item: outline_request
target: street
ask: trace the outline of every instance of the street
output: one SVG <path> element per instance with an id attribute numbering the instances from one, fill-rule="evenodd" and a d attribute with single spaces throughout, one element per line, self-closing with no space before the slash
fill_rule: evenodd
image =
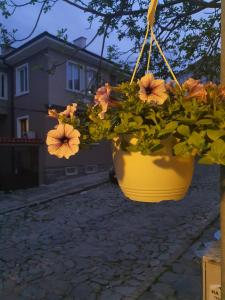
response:
<path id="1" fill-rule="evenodd" d="M 168 266 L 179 265 L 175 270 L 181 270 L 179 260 L 186 252 L 190 253 L 192 244 L 200 237 L 208 225 L 213 224 L 213 230 L 218 227 L 219 200 L 218 183 L 218 168 L 199 166 L 196 171 L 189 194 L 180 202 L 170 201 L 157 204 L 151 203 L 140 203 L 129 201 L 123 196 L 117 185 L 110 183 L 104 183 L 92 189 L 85 190 L 77 194 L 66 195 L 42 204 L 0 214 L 0 300 L 9 300 L 117 300 L 126 299 L 155 300 L 159 299 L 198 300 L 201 290 L 196 293 L 196 298 L 185 298 L 168 286 L 171 282 L 171 274 L 167 275 Z M 28 192 L 19 191 L 9 194 L 1 193 L 0 200 L 6 197 L 10 207 L 10 198 L 25 198 Z M 193 280 L 199 289 L 198 281 L 202 278 L 198 271 L 195 275 L 199 278 Z M 161 275 L 168 279 L 157 284 L 156 279 Z M 164 296 L 157 295 L 157 289 L 166 292 Z M 32 192 L 39 193 L 40 188 L 35 188 Z M 185 282 L 189 282 L 187 276 L 192 272 L 187 272 Z"/>

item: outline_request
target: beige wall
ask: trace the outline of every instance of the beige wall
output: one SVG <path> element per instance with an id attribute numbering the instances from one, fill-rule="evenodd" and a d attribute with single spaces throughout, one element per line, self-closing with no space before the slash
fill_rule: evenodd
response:
<path id="1" fill-rule="evenodd" d="M 49 68 L 54 64 L 62 64 L 56 68 L 54 73 L 49 76 L 49 104 L 62 105 L 64 106 L 77 100 L 88 99 L 85 91 L 82 93 L 77 93 L 67 90 L 66 85 L 66 61 L 72 61 L 81 65 L 83 69 L 84 76 L 83 80 L 84 84 L 84 89 L 86 89 L 87 85 L 86 70 L 88 66 L 97 70 L 98 65 L 90 60 L 89 62 L 83 60 L 78 56 L 66 56 L 65 54 L 59 53 L 53 50 L 48 50 L 48 58 L 49 56 L 48 62 Z M 110 82 L 111 80 L 111 76 L 110 72 L 103 69 L 102 74 L 103 72 L 103 77 L 105 81 Z"/>
<path id="2" fill-rule="evenodd" d="M 11 110 L 12 90 L 12 82 L 11 78 L 12 74 L 11 70 L 7 67 L 5 66 L 0 66 L 0 72 L 3 72 L 7 74 L 7 99 L 0 99 L 0 137 L 9 137 L 11 134 Z"/>
<path id="3" fill-rule="evenodd" d="M 65 167 L 76 167 L 79 169 L 79 173 L 85 173 L 85 167 L 89 165 L 96 165 L 99 172 L 104 169 L 109 169 L 112 164 L 111 147 L 111 142 L 103 142 L 100 144 L 95 146 L 91 146 L 87 149 L 81 149 L 77 154 L 73 156 L 68 159 L 60 159 L 55 156 L 51 155 L 47 152 L 47 146 L 44 144 L 42 148 L 42 156 L 41 160 L 44 167 L 42 177 L 46 178 L 46 171 L 52 170 L 52 177 L 57 176 L 60 178 L 65 176 Z M 50 118 L 46 118 L 46 131 L 53 129 L 57 122 L 56 120 Z"/>
<path id="4" fill-rule="evenodd" d="M 16 80 L 16 67 L 28 62 L 29 78 L 29 92 L 24 95 L 16 96 L 16 85 L 14 88 L 14 98 L 15 120 L 15 134 L 17 130 L 17 123 L 16 118 L 24 116 L 29 116 L 29 131 L 36 131 L 37 137 L 42 138 L 46 131 L 45 128 L 45 124 L 47 109 L 46 105 L 48 104 L 48 73 L 41 70 L 42 67 L 46 68 L 47 64 L 47 57 L 45 51 L 24 61 L 22 61 L 14 67 L 14 80 Z"/>
<path id="5" fill-rule="evenodd" d="M 65 106 L 70 103 L 87 96 L 83 95 L 79 95 L 66 90 L 66 64 L 64 63 L 67 59 L 74 60 L 74 57 L 67 57 L 64 55 L 51 50 L 46 50 L 21 62 L 14 67 L 14 78 L 16 79 L 15 71 L 17 66 L 28 63 L 29 73 L 29 93 L 24 95 L 18 96 L 15 95 L 16 91 L 14 87 L 15 123 L 15 133 L 17 129 L 16 118 L 24 116 L 29 116 L 29 130 L 36 132 L 36 136 L 43 139 L 45 141 L 47 132 L 57 124 L 57 121 L 52 119 L 47 116 L 47 105 L 51 104 Z M 59 159 L 48 154 L 45 142 L 40 148 L 39 166 L 40 178 L 40 182 L 51 181 L 65 177 L 65 167 L 78 167 L 80 173 L 84 172 L 85 166 L 92 165 L 97 165 L 99 171 L 102 169 L 106 169 L 112 164 L 111 153 L 111 145 L 107 142 L 97 146 L 89 148 L 88 150 L 83 150 L 68 160 L 64 159 Z M 62 64 L 56 68 L 54 72 L 50 74 L 41 70 L 51 68 L 52 64 L 58 64 L 62 62 Z M 105 73 L 104 76 L 106 81 L 110 81 L 111 73 Z M 83 61 L 75 60 L 86 68 L 87 64 Z M 87 65 L 94 67 L 94 65 L 90 64 Z"/>

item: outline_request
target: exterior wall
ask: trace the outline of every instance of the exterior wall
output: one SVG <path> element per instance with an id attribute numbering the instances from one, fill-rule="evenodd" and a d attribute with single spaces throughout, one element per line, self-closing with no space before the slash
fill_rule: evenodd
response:
<path id="1" fill-rule="evenodd" d="M 21 62 L 14 67 L 14 80 L 16 80 L 16 68 L 21 65 L 28 63 L 29 75 L 29 93 L 20 96 L 16 96 L 16 91 L 14 86 L 15 126 L 15 134 L 17 131 L 17 118 L 24 116 L 29 116 L 29 131 L 34 131 L 37 137 L 45 140 L 47 132 L 55 126 L 57 122 L 47 116 L 47 105 L 54 104 L 54 105 L 65 106 L 69 103 L 73 102 L 80 98 L 80 100 L 87 98 L 86 94 L 76 94 L 66 90 L 66 63 L 60 66 L 51 74 L 41 71 L 40 68 L 45 69 L 51 68 L 52 64 L 62 62 L 68 58 L 51 50 L 46 51 L 41 53 Z M 66 168 L 70 167 L 74 169 L 74 176 L 78 176 L 90 172 L 96 172 L 108 169 L 112 165 L 110 144 L 106 143 L 102 144 L 80 152 L 76 156 L 72 157 L 68 160 L 64 159 L 59 159 L 48 154 L 46 144 L 42 145 L 39 150 L 39 177 L 40 183 L 52 182 L 66 177 L 70 177 L 73 175 L 66 175 Z M 105 74 L 105 78 L 109 79 L 109 75 Z M 80 64 L 85 62 L 76 60 Z"/>
<path id="2" fill-rule="evenodd" d="M 87 86 L 86 70 L 88 66 L 89 67 L 97 70 L 98 67 L 99 66 L 90 61 L 85 61 L 79 58 L 79 56 L 67 56 L 64 54 L 59 53 L 53 50 L 49 50 L 48 53 L 49 60 L 48 61 L 48 66 L 50 67 L 54 64 L 62 64 L 55 69 L 54 73 L 49 76 L 49 104 L 52 104 L 65 106 L 68 104 L 78 100 L 83 100 L 85 99 L 91 101 L 91 98 L 87 94 L 86 88 Z M 81 65 L 83 69 L 84 73 L 84 79 L 83 77 L 84 85 L 84 91 L 79 93 L 72 92 L 67 89 L 66 82 L 66 61 L 73 61 Z M 104 81 L 111 82 L 111 74 L 107 71 L 103 69 L 102 71 L 103 75 Z"/>
<path id="3" fill-rule="evenodd" d="M 11 110 L 10 110 L 14 123 L 14 134 L 16 137 L 17 131 L 17 118 L 25 116 L 29 116 L 29 131 L 36 132 L 36 137 L 45 140 L 47 132 L 55 126 L 57 122 L 47 116 L 47 109 L 49 105 L 57 105 L 63 107 L 72 102 L 79 100 L 90 101 L 90 96 L 88 96 L 86 91 L 83 93 L 74 93 L 66 89 L 66 63 L 63 61 L 71 60 L 83 65 L 85 72 L 87 67 L 98 69 L 98 64 L 96 60 L 84 61 L 77 53 L 77 57 L 58 52 L 49 48 L 14 65 L 12 69 L 12 82 L 16 83 L 16 68 L 28 62 L 29 84 L 29 93 L 22 95 L 16 95 L 16 84 L 11 86 L 12 96 L 12 102 L 14 106 L 14 117 Z M 57 158 L 48 154 L 45 143 L 39 147 L 39 183 L 47 183 L 66 178 L 70 178 L 73 176 L 79 176 L 83 174 L 93 173 L 108 169 L 112 166 L 111 150 L 111 146 L 109 142 L 104 142 L 98 145 L 92 146 L 88 149 L 81 151 L 76 155 L 67 160 Z M 114 72 L 114 70 L 109 68 L 107 69 L 102 69 L 103 76 L 105 81 L 114 84 L 116 79 L 120 78 Z M 53 64 L 59 64 L 63 63 L 56 68 L 54 72 L 47 72 L 42 70 L 49 70 Z M 9 123 L 9 119 L 7 116 L 6 128 L 10 128 Z M 0 124 L 4 124 L 3 123 L 0 116 Z M 86 86 L 86 75 L 84 81 Z"/>
<path id="4" fill-rule="evenodd" d="M 28 69 L 29 77 L 28 75 L 29 88 L 29 92 L 26 94 L 18 96 L 16 94 L 16 84 L 14 87 L 14 107 L 15 129 L 15 135 L 17 131 L 17 118 L 24 116 L 29 116 L 29 131 L 34 131 L 37 137 L 42 139 L 46 131 L 45 128 L 45 124 L 47 109 L 46 105 L 48 104 L 48 74 L 39 68 L 47 65 L 47 59 L 44 51 L 24 61 L 22 61 L 18 64 L 14 66 L 14 80 L 16 83 L 16 67 L 28 63 Z"/>
<path id="5" fill-rule="evenodd" d="M 43 175 L 42 173 L 43 178 L 43 182 L 47 183 L 75 176 L 77 176 L 109 170 L 112 165 L 111 146 L 108 142 L 104 142 L 97 146 L 92 146 L 88 149 L 84 150 L 83 149 L 78 153 L 74 156 L 69 158 L 68 160 L 64 159 L 58 159 L 57 157 L 49 155 L 47 151 L 47 146 L 43 150 L 45 153 L 46 163 Z"/>
<path id="6" fill-rule="evenodd" d="M 0 65 L 0 72 L 3 72 L 7 74 L 7 99 L 0 99 L 0 136 L 4 137 L 11 136 L 12 132 L 12 127 L 11 129 L 12 124 L 11 111 L 12 91 L 12 70 L 8 67 L 5 65 Z"/>
<path id="7" fill-rule="evenodd" d="M 71 157 L 67 160 L 68 159 L 60 159 L 56 157 L 49 154 L 47 150 L 47 146 L 44 144 L 41 148 L 42 157 L 40 159 L 40 163 L 44 166 L 41 172 L 42 182 L 48 183 L 65 178 L 69 178 L 73 175 L 66 175 L 66 167 L 74 168 L 74 172 L 74 176 L 78 176 L 86 174 L 92 169 L 93 173 L 109 169 L 112 164 L 111 149 L 111 144 L 108 142 L 102 142 L 100 145 L 91 146 L 87 149 L 81 149 L 76 155 Z M 53 129 L 57 122 L 56 120 L 47 117 L 45 120 L 45 126 L 46 130 L 45 135 L 49 130 Z"/>
<path id="8" fill-rule="evenodd" d="M 71 175 L 66 175 L 66 168 L 74 168 L 74 176 L 78 176 L 90 172 L 96 172 L 109 169 L 112 163 L 110 144 L 106 142 L 96 146 L 93 146 L 86 150 L 81 151 L 76 155 L 67 160 L 65 159 L 59 159 L 48 154 L 46 145 L 42 148 L 42 160 L 44 167 L 42 176 L 44 182 L 50 182 L 73 176 Z M 87 66 L 90 67 L 95 68 L 96 66 L 86 63 L 78 58 L 71 58 L 49 49 L 48 54 L 48 66 L 50 69 L 53 63 L 58 64 L 62 63 L 63 64 L 56 68 L 54 73 L 48 76 L 48 82 L 49 86 L 48 91 L 48 103 L 54 105 L 65 106 L 70 103 L 75 102 L 78 100 L 83 100 L 88 99 L 86 92 L 82 93 L 77 93 L 66 90 L 66 63 L 67 59 L 82 65 L 85 73 Z M 46 117 L 45 122 L 45 134 L 58 123 L 54 120 Z M 106 81 L 110 81 L 110 75 L 103 71 L 104 77 Z M 86 87 L 86 78 L 84 78 L 85 84 Z"/>

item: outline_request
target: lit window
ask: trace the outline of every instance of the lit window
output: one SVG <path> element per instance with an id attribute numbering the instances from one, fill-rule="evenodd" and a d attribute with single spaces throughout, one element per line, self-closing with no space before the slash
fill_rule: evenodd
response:
<path id="1" fill-rule="evenodd" d="M 0 72 L 0 99 L 7 99 L 7 74 L 5 73 Z"/>
<path id="2" fill-rule="evenodd" d="M 25 116 L 17 118 L 17 137 L 20 138 L 24 138 L 28 137 L 29 125 L 29 116 Z"/>
<path id="3" fill-rule="evenodd" d="M 96 91 L 97 87 L 97 70 L 89 68 L 87 68 L 87 92 L 91 94 L 92 94 Z"/>
<path id="4" fill-rule="evenodd" d="M 28 64 L 23 64 L 25 65 L 20 66 L 17 68 L 16 69 L 16 93 L 17 95 L 21 95 L 29 92 L 28 75 Z"/>
<path id="5" fill-rule="evenodd" d="M 81 70 L 81 66 L 77 64 L 70 62 L 68 62 L 67 65 L 67 88 L 72 91 L 81 91 L 81 78 L 82 78 L 81 74 L 82 74 Z"/>

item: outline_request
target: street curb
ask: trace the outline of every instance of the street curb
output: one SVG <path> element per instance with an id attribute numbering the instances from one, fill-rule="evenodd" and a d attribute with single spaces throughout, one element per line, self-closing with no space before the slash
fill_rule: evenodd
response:
<path id="1" fill-rule="evenodd" d="M 96 178 L 95 183 L 88 182 L 86 183 L 82 183 L 78 184 L 75 188 L 68 189 L 68 188 L 64 191 L 60 193 L 56 192 L 57 193 L 52 193 L 48 196 L 46 198 L 46 193 L 40 197 L 36 197 L 30 198 L 27 200 L 28 204 L 26 205 L 16 205 L 15 207 L 11 207 L 10 209 L 0 211 L 0 215 L 2 215 L 20 210 L 25 209 L 27 209 L 33 207 L 53 201 L 65 196 L 71 195 L 83 192 L 88 190 L 93 189 L 101 185 L 109 182 L 108 176 L 105 175 L 107 174 L 103 174 L 102 178 L 97 179 Z"/>
<path id="2" fill-rule="evenodd" d="M 219 218 L 219 214 L 218 212 L 216 213 L 212 213 L 208 221 L 202 229 L 198 231 L 198 232 L 191 240 L 191 241 L 186 243 L 182 248 L 182 249 L 178 250 L 175 255 L 166 262 L 165 261 L 164 266 L 160 267 L 159 268 L 157 274 L 153 277 L 155 278 L 151 278 L 151 272 L 148 273 L 151 279 L 147 279 L 141 283 L 141 286 L 136 289 L 132 294 L 123 298 L 123 300 L 138 300 L 153 284 L 153 283 L 167 271 L 169 266 L 171 265 L 178 259 L 185 254 L 188 249 L 200 238 L 207 228 L 208 228 Z"/>

